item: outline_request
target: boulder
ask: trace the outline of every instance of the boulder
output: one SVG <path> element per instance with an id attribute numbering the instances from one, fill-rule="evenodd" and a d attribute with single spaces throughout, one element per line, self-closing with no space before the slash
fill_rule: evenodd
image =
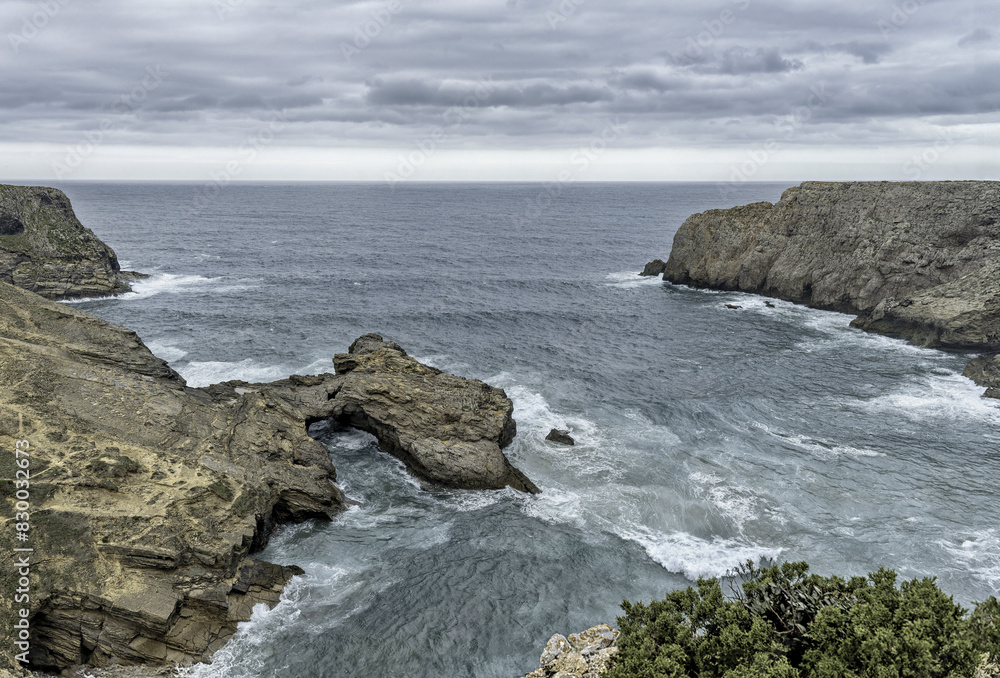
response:
<path id="1" fill-rule="evenodd" d="M 612 660 L 618 651 L 616 642 L 620 632 L 605 624 L 601 624 L 578 634 L 570 634 L 568 639 L 560 634 L 553 635 L 547 643 L 540 657 L 540 668 L 528 674 L 523 678 L 597 678 L 609 668 Z"/>
<path id="2" fill-rule="evenodd" d="M 646 264 L 643 270 L 640 274 L 640 276 L 660 276 L 666 268 L 666 262 L 659 259 L 656 259 Z"/>
<path id="3" fill-rule="evenodd" d="M 564 430 L 553 428 L 546 436 L 546 440 L 566 445 L 575 445 L 575 441 L 570 434 L 568 430 Z"/>
<path id="4" fill-rule="evenodd" d="M 51 299 L 106 296 L 130 291 L 128 282 L 141 274 L 121 271 L 115 252 L 78 221 L 67 197 L 63 192 L 53 188 L 0 185 L 0 280 Z"/>

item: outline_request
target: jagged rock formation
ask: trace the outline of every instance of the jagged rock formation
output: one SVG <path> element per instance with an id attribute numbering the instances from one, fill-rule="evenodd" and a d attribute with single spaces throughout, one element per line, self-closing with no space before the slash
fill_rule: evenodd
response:
<path id="1" fill-rule="evenodd" d="M 53 188 L 0 185 L 0 280 L 52 299 L 104 296 L 130 291 L 127 280 L 139 275 L 121 271 L 115 252 L 78 221 L 67 197 L 63 192 Z"/>
<path id="2" fill-rule="evenodd" d="M 205 658 L 226 641 L 259 601 L 274 605 L 285 583 L 298 569 L 258 561 L 249 554 L 263 547 L 276 521 L 331 517 L 344 506 L 327 449 L 307 435 L 304 419 L 289 405 L 252 392 L 219 399 L 207 391 L 190 388 L 132 332 L 0 282 L 0 439 L 5 505 L 0 551 L 4 571 L 11 571 L 14 546 L 31 546 L 31 663 L 36 668 L 61 668 L 77 664 L 188 662 Z M 30 443 L 30 528 L 26 542 L 14 541 L 14 448 L 19 439 Z M 14 618 L 14 578 L 4 577 L 0 614 L 5 624 Z M 10 642 L 0 647 L 2 665 L 14 666 Z"/>
<path id="3" fill-rule="evenodd" d="M 808 182 L 785 191 L 779 203 L 760 203 L 692 215 L 678 230 L 662 277 L 678 284 L 758 293 L 823 308 L 861 314 L 852 325 L 871 331 L 901 337 L 924 346 L 1000 352 L 1000 198 L 1000 182 L 960 181 L 956 182 Z"/>
<path id="4" fill-rule="evenodd" d="M 610 665 L 612 659 L 619 650 L 615 643 L 620 633 L 606 624 L 601 624 L 578 634 L 570 634 L 568 638 L 558 634 L 553 635 L 547 643 L 540 657 L 540 668 L 528 674 L 523 678 L 598 678 Z"/>
<path id="5" fill-rule="evenodd" d="M 422 364 L 407 355 L 398 344 L 383 341 L 380 335 L 368 334 L 353 342 L 349 353 L 334 355 L 336 375 L 300 376 L 268 384 L 229 382 L 216 388 L 252 389 L 294 404 L 310 423 L 332 419 L 343 425 L 364 430 L 376 436 L 382 449 L 402 460 L 413 474 L 422 479 L 452 488 L 473 489 L 500 489 L 508 486 L 524 492 L 536 493 L 540 490 L 520 471 L 511 465 L 502 451 L 512 440 L 516 432 L 512 403 L 503 391 L 478 380 L 464 379 Z"/>
<path id="6" fill-rule="evenodd" d="M 511 403 L 500 390 L 422 366 L 393 344 L 366 336 L 336 362 L 346 374 L 291 377 L 272 384 L 229 383 L 193 389 L 163 361 L 152 355 L 135 333 L 4 283 L 0 284 L 0 483 L 7 500 L 0 530 L 0 565 L 14 572 L 15 547 L 32 547 L 30 601 L 31 667 L 56 670 L 75 665 L 190 663 L 205 660 L 224 643 L 258 603 L 275 604 L 286 582 L 301 569 L 254 559 L 277 522 L 332 518 L 345 504 L 327 448 L 307 434 L 309 424 L 331 417 L 375 432 L 387 449 L 403 457 L 417 474 L 451 486 L 536 488 L 499 451 L 514 434 Z M 16 529 L 15 494 L 17 441 L 28 441 L 29 530 Z M 23 605 L 15 605 L 16 577 L 5 577 L 0 595 L 0 619 L 11 623 Z M 0 645 L 0 670 L 17 668 L 11 643 Z"/>

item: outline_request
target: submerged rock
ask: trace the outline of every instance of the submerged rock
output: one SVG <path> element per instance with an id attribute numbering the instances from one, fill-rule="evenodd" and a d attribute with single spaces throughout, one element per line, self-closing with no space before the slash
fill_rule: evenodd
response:
<path id="1" fill-rule="evenodd" d="M 575 441 L 570 434 L 568 430 L 563 430 L 552 428 L 545 438 L 546 440 L 566 445 L 575 445 Z"/>
<path id="2" fill-rule="evenodd" d="M 852 325 L 870 331 L 903 338 L 920 345 L 992 352 L 1000 351 L 1000 182 L 960 181 L 952 182 L 808 182 L 785 191 L 777 204 L 765 202 L 691 215 L 678 230 L 662 277 L 670 282 L 708 288 L 754 292 L 822 308 L 861 314 Z"/>
<path id="3" fill-rule="evenodd" d="M 616 644 L 619 632 L 606 624 L 601 624 L 578 634 L 570 634 L 569 639 L 557 633 L 549 639 L 540 657 L 540 668 L 528 674 L 523 678 L 597 678 L 610 667 L 611 660 L 618 651 Z"/>
<path id="4" fill-rule="evenodd" d="M 142 274 L 121 271 L 115 252 L 78 221 L 67 197 L 63 192 L 53 188 L 0 185 L 0 280 L 51 299 L 104 296 L 128 292 L 130 288 L 128 281 Z"/>

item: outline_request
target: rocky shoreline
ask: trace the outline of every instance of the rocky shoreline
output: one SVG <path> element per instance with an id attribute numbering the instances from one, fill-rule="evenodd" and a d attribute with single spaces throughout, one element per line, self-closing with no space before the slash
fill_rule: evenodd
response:
<path id="1" fill-rule="evenodd" d="M 0 603 L 0 618 L 11 622 L 27 610 L 30 629 L 29 669 L 51 670 L 122 665 L 167 666 L 205 661 L 228 640 L 257 603 L 275 606 L 286 583 L 302 569 L 255 559 L 278 523 L 331 519 L 350 502 L 335 484 L 337 476 L 327 448 L 308 433 L 311 426 L 360 428 L 375 435 L 382 450 L 396 456 L 422 481 L 449 488 L 540 490 L 502 454 L 516 433 L 512 403 L 502 390 L 423 365 L 378 335 L 365 335 L 332 360 L 335 373 L 291 377 L 263 385 L 236 381 L 193 389 L 167 363 L 153 355 L 134 332 L 42 297 L 90 296 L 127 290 L 114 253 L 76 222 L 66 197 L 54 189 L 1 187 L 3 214 L 18 214 L 19 232 L 0 235 L 0 252 L 11 252 L 26 235 L 56 239 L 56 221 L 87 244 L 73 266 L 60 269 L 63 258 L 24 257 L 7 275 L 28 289 L 0 281 L 0 439 L 6 507 L 0 541 L 0 556 L 7 571 L 18 571 L 14 548 L 30 546 L 30 596 L 15 603 L 17 579 L 5 576 Z M 0 676 L 25 670 L 11 642 L 0 646 Z M 29 517 L 15 517 L 15 491 L 20 490 L 30 506 Z M 24 466 L 15 464 L 14 448 L 26 450 Z M 47 276 L 24 276 L 26 264 Z M 4 227 L 18 232 L 9 218 Z"/>
<path id="2" fill-rule="evenodd" d="M 132 271 L 121 271 L 116 253 L 79 222 L 66 195 L 54 188 L 0 185 L 0 281 L 34 292 L 48 299 L 65 299 L 116 295 L 131 291 L 129 281 L 146 276 Z"/>
<path id="3" fill-rule="evenodd" d="M 676 233 L 668 261 L 650 261 L 642 275 L 661 275 L 665 281 L 698 287 L 756 293 L 820 308 L 858 314 L 851 326 L 931 347 L 983 353 L 985 357 L 970 364 L 965 374 L 988 389 L 987 396 L 1000 396 L 1000 324 L 1000 182 L 957 181 L 953 182 L 808 182 L 785 191 L 778 203 L 761 202 L 728 209 L 711 210 L 690 216 Z"/>

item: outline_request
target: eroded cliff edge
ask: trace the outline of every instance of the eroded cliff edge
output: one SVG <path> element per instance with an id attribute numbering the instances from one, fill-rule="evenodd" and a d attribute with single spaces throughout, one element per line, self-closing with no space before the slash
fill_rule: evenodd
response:
<path id="1" fill-rule="evenodd" d="M 991 355 L 1000 351 L 1000 182 L 958 181 L 950 182 L 808 182 L 785 191 L 777 204 L 765 202 L 691 215 L 677 231 L 667 263 L 647 266 L 646 274 L 661 272 L 666 281 L 700 287 L 758 293 L 822 308 L 860 314 L 852 324 L 863 329 L 902 338 L 923 346 L 978 351 Z M 996 361 L 986 360 L 966 372 L 997 396 L 996 382 L 1000 376 Z"/>
<path id="2" fill-rule="evenodd" d="M 66 195 L 55 188 L 0 185 L 0 280 L 31 291 L 50 299 L 108 296 L 130 291 L 129 280 L 139 275 L 132 272 L 121 271 L 116 253 L 79 222 Z"/>
<path id="3" fill-rule="evenodd" d="M 511 402 L 501 390 L 422 366 L 396 345 L 369 334 L 336 359 L 338 374 L 296 376 L 269 384 L 230 383 L 191 389 L 165 362 L 153 356 L 135 333 L 0 281 L 0 477 L 6 507 L 0 525 L 0 561 L 5 572 L 17 572 L 14 547 L 32 547 L 30 600 L 15 602 L 16 576 L 5 577 L 0 598 L 0 621 L 11 625 L 23 606 L 30 608 L 30 667 L 56 670 L 75 665 L 190 663 L 206 659 L 228 639 L 257 603 L 275 604 L 288 580 L 301 569 L 255 559 L 276 523 L 333 517 L 346 505 L 327 449 L 308 434 L 308 425 L 327 420 L 372 431 L 386 450 L 398 455 L 423 479 L 453 487 L 512 487 L 526 491 L 538 491 L 500 452 L 514 433 Z M 16 489 L 26 489 L 30 507 L 30 530 L 17 529 Z M 13 452 L 19 441 L 28 441 L 29 466 L 19 479 Z M 0 670 L 19 668 L 12 643 L 0 646 Z"/>

